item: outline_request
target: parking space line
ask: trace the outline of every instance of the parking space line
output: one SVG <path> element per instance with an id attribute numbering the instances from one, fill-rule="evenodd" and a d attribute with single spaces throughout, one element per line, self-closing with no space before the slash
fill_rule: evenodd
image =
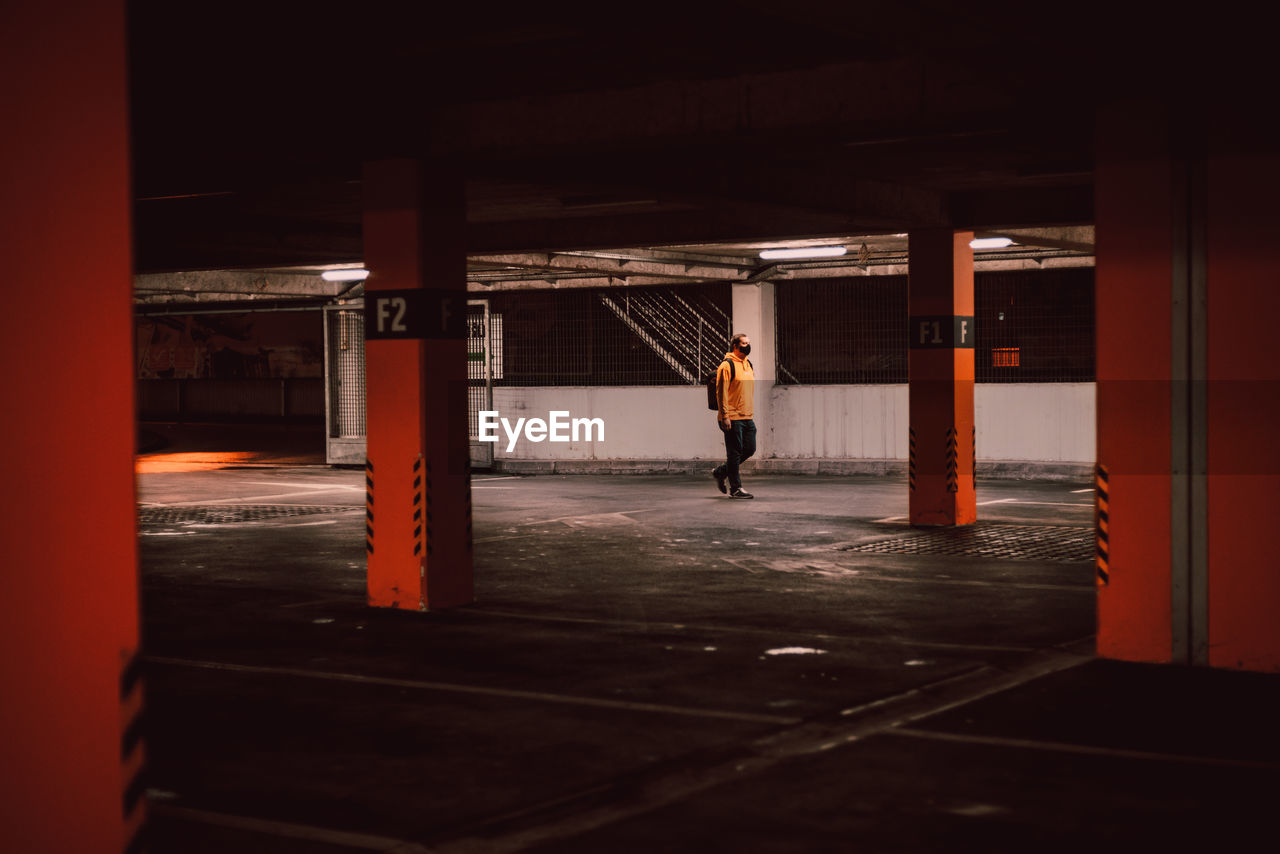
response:
<path id="1" fill-rule="evenodd" d="M 825 641 L 841 641 L 911 647 L 946 649 L 961 652 L 1033 652 L 1035 647 L 1023 645 L 971 644 L 939 642 L 889 636 L 849 636 L 824 633 L 796 632 L 783 629 L 766 629 L 748 626 L 714 626 L 702 624 L 630 620 L 606 620 L 595 618 L 523 613 L 478 607 L 470 607 L 456 612 L 464 616 L 489 616 L 538 621 L 633 628 L 645 630 L 688 630 L 718 634 L 733 634 L 810 639 Z"/>
<path id="2" fill-rule="evenodd" d="M 656 771 L 631 782 L 626 791 L 602 804 L 597 793 L 584 792 L 582 809 L 566 810 L 564 797 L 548 803 L 547 820 L 504 833 L 486 832 L 488 822 L 479 822 L 465 838 L 433 847 L 436 854 L 468 854 L 476 851 L 476 839 L 483 837 L 485 854 L 500 854 L 530 850 L 547 843 L 577 837 L 595 829 L 656 810 L 728 782 L 748 779 L 792 758 L 857 744 L 874 735 L 1018 686 L 1029 681 L 1082 663 L 1081 657 L 1058 654 L 1036 658 L 1006 671 L 985 667 L 845 710 L 838 721 L 818 719 L 759 738 L 733 755 L 707 765 Z M 525 814 L 537 814 L 535 806 Z"/>
<path id="3" fill-rule="evenodd" d="M 524 690 L 394 678 L 292 668 L 259 666 L 159 657 L 146 657 L 148 664 L 246 674 L 290 677 L 357 684 L 397 687 L 421 690 L 518 699 L 577 706 L 777 725 L 792 725 L 799 722 L 799 718 L 765 714 L 626 701 Z"/>
<path id="4" fill-rule="evenodd" d="M 260 485 L 281 486 L 308 489 L 319 491 L 346 490 L 363 492 L 366 488 L 362 486 L 330 485 L 310 485 L 302 483 L 284 482 L 267 482 L 245 481 L 237 481 L 235 482 L 251 485 Z"/>
<path id="5" fill-rule="evenodd" d="M 416 843 L 379 836 L 341 831 L 307 825 L 234 815 L 152 802 L 147 805 L 153 815 L 163 818 L 198 823 L 281 838 L 295 839 L 361 850 L 386 852 L 390 854 L 427 854 L 428 849 Z"/>
<path id="6" fill-rule="evenodd" d="M 1175 754 L 1093 746 L 1015 738 L 961 734 L 911 728 L 888 729 L 885 734 L 936 741 L 1045 751 L 1155 761 L 1275 770 L 1280 768 L 1280 764 L 1250 760 L 1225 759 L 1184 754 Z"/>

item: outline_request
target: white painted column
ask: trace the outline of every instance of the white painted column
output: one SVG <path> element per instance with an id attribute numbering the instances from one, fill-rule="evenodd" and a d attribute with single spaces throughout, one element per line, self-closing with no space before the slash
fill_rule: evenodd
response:
<path id="1" fill-rule="evenodd" d="M 757 449 L 754 459 L 761 459 L 772 454 L 771 437 L 774 419 L 769 408 L 773 396 L 771 392 L 776 380 L 776 326 L 775 321 L 776 301 L 774 284 L 769 282 L 732 285 L 732 333 L 745 333 L 750 339 L 752 349 L 749 358 L 755 373 L 756 383 L 754 394 L 754 420 L 757 426 Z"/>

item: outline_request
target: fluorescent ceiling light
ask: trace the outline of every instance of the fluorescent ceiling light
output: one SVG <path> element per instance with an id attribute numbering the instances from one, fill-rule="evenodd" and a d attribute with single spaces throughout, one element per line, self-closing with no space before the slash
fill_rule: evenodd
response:
<path id="1" fill-rule="evenodd" d="M 1006 237 L 991 237 L 987 238 L 979 238 L 971 240 L 969 244 L 971 249 L 994 249 L 1005 248 L 1013 244 L 1013 239 Z"/>
<path id="2" fill-rule="evenodd" d="M 837 257 L 846 254 L 847 248 L 843 246 L 820 246 L 816 247 L 806 247 L 762 250 L 758 256 L 763 259 L 792 259 Z"/>
<path id="3" fill-rule="evenodd" d="M 340 270 L 327 270 L 322 273 L 322 278 L 327 281 L 334 281 L 338 282 L 351 281 L 361 281 L 368 277 L 369 273 L 368 269 L 344 269 Z"/>

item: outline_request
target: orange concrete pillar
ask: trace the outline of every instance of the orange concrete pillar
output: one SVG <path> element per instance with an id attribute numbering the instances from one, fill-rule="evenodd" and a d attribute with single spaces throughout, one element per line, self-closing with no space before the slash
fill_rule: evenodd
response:
<path id="1" fill-rule="evenodd" d="M 1214 666 L 1280 672 L 1280 556 L 1271 532 L 1272 516 L 1280 503 L 1280 454 L 1277 450 L 1277 431 L 1280 426 L 1280 360 L 1276 354 L 1276 323 L 1280 316 L 1280 253 L 1274 236 L 1280 231 L 1280 139 L 1265 119 L 1252 129 L 1239 123 L 1252 110 L 1217 116 L 1208 126 L 1216 129 L 1208 144 L 1206 171 L 1207 341 L 1208 576 L 1207 589 L 1208 663 Z"/>
<path id="2" fill-rule="evenodd" d="M 0 525 L 0 765 L 5 787 L 0 803 L 0 852 L 119 852 L 133 849 L 144 815 L 140 729 L 141 684 L 138 678 L 138 592 L 133 457 L 135 442 L 130 198 L 124 1 L 66 3 L 7 3 L 0 6 L 0 31 L 11 35 L 0 59 L 0 114 L 13 118 L 0 146 L 0 222 L 8 287 L 0 324 L 0 348 L 5 366 L 5 413 L 0 430 L 0 480 L 9 494 Z"/>
<path id="3" fill-rule="evenodd" d="M 367 163 L 364 176 L 365 207 L 364 228 L 365 261 L 370 274 L 366 281 L 367 519 L 368 600 L 372 606 L 424 610 L 468 604 L 473 598 L 473 578 L 466 377 L 465 200 L 460 175 L 442 166 L 409 159 Z"/>
<path id="4" fill-rule="evenodd" d="M 972 233 L 930 228 L 909 234 L 909 399 L 910 403 L 909 518 L 912 525 L 955 526 L 976 522 L 974 387 L 974 317 Z"/>
<path id="5" fill-rule="evenodd" d="M 1097 464 L 1106 506 L 1099 516 L 1098 621 L 1097 650 L 1101 656 L 1140 661 L 1171 661 L 1173 655 L 1174 555 L 1173 398 L 1189 386 L 1174 386 L 1174 286 L 1176 265 L 1183 287 L 1187 273 L 1186 217 L 1178 214 L 1168 114 L 1157 108 L 1126 104 L 1105 109 L 1099 116 L 1095 192 L 1097 242 L 1096 297 Z M 1178 530 L 1185 532 L 1188 519 L 1178 519 Z M 1190 592 L 1180 584 L 1179 595 Z"/>
<path id="6" fill-rule="evenodd" d="M 1280 420 L 1280 361 L 1274 357 L 1273 319 L 1280 314 L 1280 293 L 1274 285 L 1280 258 L 1272 237 L 1280 223 L 1274 200 L 1280 195 L 1280 140 L 1264 121 L 1250 126 L 1249 111 L 1230 104 L 1218 105 L 1197 125 L 1187 125 L 1179 109 L 1154 102 L 1109 105 L 1100 112 L 1096 182 L 1097 239 L 1098 463 L 1108 505 L 1099 518 L 1098 651 L 1111 658 L 1280 671 L 1280 624 L 1275 615 L 1280 589 L 1269 519 L 1280 498 L 1280 467 L 1274 449 L 1275 426 Z"/>

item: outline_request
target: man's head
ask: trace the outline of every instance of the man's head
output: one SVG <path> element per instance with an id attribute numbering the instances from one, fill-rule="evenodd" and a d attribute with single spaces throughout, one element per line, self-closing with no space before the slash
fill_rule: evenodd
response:
<path id="1" fill-rule="evenodd" d="M 750 340 L 748 335 L 744 333 L 735 333 L 731 339 L 730 344 L 731 351 L 735 352 L 744 357 L 750 353 Z"/>

